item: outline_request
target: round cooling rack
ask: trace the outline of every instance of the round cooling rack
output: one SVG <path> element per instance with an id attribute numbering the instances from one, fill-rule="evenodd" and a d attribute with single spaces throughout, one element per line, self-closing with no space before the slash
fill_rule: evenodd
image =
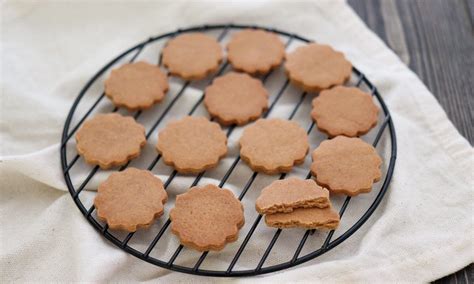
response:
<path id="1" fill-rule="evenodd" d="M 163 44 L 171 38 L 182 33 L 193 32 L 204 32 L 217 37 L 218 41 L 223 42 L 231 33 L 241 29 L 262 29 L 278 34 L 288 47 L 294 44 L 304 44 L 312 41 L 298 35 L 274 29 L 255 26 L 228 24 L 226 25 L 206 25 L 182 29 L 150 38 L 125 51 L 107 64 L 90 79 L 80 92 L 73 104 L 66 119 L 61 142 L 61 164 L 66 184 L 74 201 L 84 216 L 98 232 L 119 248 L 136 257 L 160 267 L 191 274 L 211 276 L 250 276 L 283 270 L 314 259 L 339 245 L 353 234 L 368 220 L 382 200 L 388 188 L 394 169 L 396 158 L 396 139 L 394 127 L 389 111 L 377 89 L 358 69 L 354 68 L 352 77 L 348 84 L 359 87 L 372 94 L 382 110 L 377 127 L 361 138 L 372 144 L 383 158 L 382 180 L 374 185 L 372 192 L 354 197 L 332 197 L 335 209 L 339 209 L 341 219 L 340 228 L 330 231 L 321 231 L 297 229 L 280 229 L 270 228 L 261 223 L 262 215 L 258 214 L 252 206 L 245 206 L 246 214 L 255 214 L 250 217 L 246 216 L 246 224 L 240 231 L 238 240 L 234 243 L 230 243 L 220 252 L 208 252 L 200 253 L 183 247 L 171 233 L 168 212 L 176 195 L 168 192 L 170 200 L 166 205 L 165 215 L 161 217 L 147 230 L 140 230 L 135 233 L 127 233 L 110 230 L 107 225 L 98 219 L 90 196 L 96 192 L 83 189 L 93 186 L 94 177 L 103 174 L 99 167 L 87 166 L 76 152 L 73 137 L 83 122 L 97 112 L 120 112 L 134 116 L 137 120 L 146 118 L 148 125 L 146 133 L 147 139 L 157 136 L 157 130 L 176 108 L 183 106 L 183 95 L 191 88 L 200 90 L 199 98 L 181 115 L 192 115 L 201 108 L 204 97 L 203 89 L 216 77 L 224 73 L 230 66 L 225 60 L 216 73 L 199 82 L 181 81 L 175 78 L 178 87 L 176 92 L 170 91 L 165 100 L 150 110 L 129 113 L 125 110 L 115 108 L 105 97 L 104 91 L 95 92 L 101 85 L 107 72 L 116 65 L 135 61 L 147 49 L 154 52 L 154 57 L 161 63 L 160 50 L 153 45 Z M 282 179 L 293 173 L 270 176 L 250 171 L 240 160 L 240 156 L 236 155 L 228 165 L 218 164 L 225 174 L 220 176 L 219 187 L 223 187 L 229 179 L 240 170 L 239 179 L 244 179 L 243 186 L 234 191 L 240 200 L 261 189 L 251 187 L 256 179 Z M 178 180 L 193 180 L 189 187 L 197 185 L 203 177 L 207 178 L 206 171 L 196 176 L 182 176 L 168 167 L 159 163 L 161 156 L 155 152 L 145 155 L 152 159 L 141 167 L 165 176 L 164 186 L 168 190 L 171 183 Z M 289 89 L 293 88 L 285 76 L 276 77 L 275 72 L 282 74 L 281 67 L 260 78 L 264 84 L 271 80 L 280 87 L 269 96 L 270 105 L 263 117 L 268 117 L 280 100 Z M 298 118 L 298 110 L 310 104 L 310 100 L 314 95 L 299 91 L 297 95 L 291 95 L 294 100 L 286 116 L 289 120 Z M 309 137 L 319 135 L 308 113 L 304 113 L 308 120 L 305 127 Z M 229 138 L 233 131 L 242 127 L 233 126 L 224 128 Z M 115 170 L 122 171 L 132 163 L 134 167 L 139 167 L 134 160 Z M 265 247 L 252 245 L 255 238 L 266 243 Z M 164 173 L 157 170 L 161 167 L 168 170 Z M 188 186 L 182 189 L 178 194 L 186 191 Z M 309 172 L 305 178 L 312 178 Z M 304 175 L 310 170 L 307 166 Z M 338 253 L 345 253 L 342 248 Z"/>

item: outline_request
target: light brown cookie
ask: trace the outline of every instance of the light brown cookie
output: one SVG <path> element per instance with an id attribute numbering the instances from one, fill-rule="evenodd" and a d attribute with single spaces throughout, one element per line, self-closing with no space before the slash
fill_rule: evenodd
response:
<path id="1" fill-rule="evenodd" d="M 177 196 L 175 206 L 170 212 L 171 226 L 172 232 L 177 235 L 182 245 L 201 251 L 207 251 L 211 250 L 216 251 L 222 250 L 227 243 L 237 241 L 239 230 L 244 224 L 243 206 L 230 190 L 220 188 L 210 184 L 202 187 L 193 187 L 187 192 Z"/>
<path id="2" fill-rule="evenodd" d="M 352 69 L 352 64 L 347 60 L 341 52 L 336 51 L 329 46 L 312 43 L 305 46 L 301 46 L 297 48 L 292 52 L 286 55 L 285 68 L 290 81 L 297 86 L 308 92 L 318 92 L 336 85 L 342 84 L 350 78 Z"/>
<path id="3" fill-rule="evenodd" d="M 309 143 L 306 131 L 295 122 L 274 118 L 276 119 L 259 119 L 253 124 L 244 129 L 240 142 L 240 153 L 242 158 L 254 171 L 261 172 L 268 174 L 273 174 L 281 172 L 289 172 L 294 165 L 302 163 L 309 149 Z"/>
<path id="4" fill-rule="evenodd" d="M 317 183 L 329 189 L 331 193 L 339 193 L 353 196 L 371 191 L 373 183 L 379 181 L 381 177 L 381 172 L 380 168 L 382 160 L 373 146 L 358 138 L 350 138 L 343 136 L 338 136 L 332 139 L 324 141 L 313 151 L 312 156 L 313 162 L 311 166 L 311 172 L 316 178 Z"/>
<path id="5" fill-rule="evenodd" d="M 335 229 L 338 227 L 340 219 L 338 213 L 331 208 L 333 207 L 328 207 L 323 209 L 319 208 L 302 208 L 296 209 L 289 213 L 278 213 L 265 215 L 265 221 L 267 225 L 271 227 L 282 228 L 292 228 L 299 227 L 297 228 L 316 229 Z"/>
<path id="6" fill-rule="evenodd" d="M 202 33 L 185 33 L 170 40 L 162 50 L 162 62 L 169 70 L 170 74 L 181 77 L 186 80 L 199 80 L 216 71 L 223 57 L 222 47 L 220 45 L 214 38 Z"/>
<path id="7" fill-rule="evenodd" d="M 149 108 L 154 104 L 162 101 L 169 87 L 167 76 L 158 67 L 145 62 L 139 62 L 135 63 L 130 63 L 113 70 L 105 82 L 105 95 L 112 100 L 113 104 L 118 107 L 124 107 L 130 110 L 141 110 Z"/>
<path id="8" fill-rule="evenodd" d="M 312 104 L 313 108 L 311 114 L 316 123 L 319 130 L 327 134 L 331 137 L 342 135 L 353 137 L 365 134 L 377 124 L 379 110 L 372 100 L 372 96 L 355 87 L 336 86 L 328 90 L 322 91 L 319 96 L 313 99 Z"/>
<path id="9" fill-rule="evenodd" d="M 203 117 L 196 117 L 188 116 L 170 123 L 159 133 L 156 149 L 162 156 L 166 164 L 172 166 L 180 173 L 191 173 L 196 174 L 216 166 L 221 158 L 227 154 L 227 138 L 225 132 L 223 132 L 218 124 Z"/>
<path id="10" fill-rule="evenodd" d="M 274 33 L 261 30 L 246 29 L 235 34 L 231 39 L 227 46 L 228 53 L 227 51 L 228 60 L 234 69 L 255 75 L 258 74 L 266 74 L 272 69 L 278 67 L 281 63 L 284 57 L 285 51 L 285 47 L 279 37 Z"/>
<path id="11" fill-rule="evenodd" d="M 142 125 L 138 124 L 132 117 L 122 115 L 115 113 L 99 114 L 93 118 L 85 122 L 81 127 L 76 134 L 76 146 L 78 154 L 83 156 L 86 162 L 93 165 L 98 165 L 103 169 L 108 169 L 114 166 L 118 166 L 126 164 L 130 160 L 139 156 L 141 148 L 146 144 L 145 129 Z"/>
<path id="12" fill-rule="evenodd" d="M 220 123 L 224 125 L 229 125 L 233 124 L 242 125 L 261 116 L 264 110 L 267 109 L 268 101 L 268 93 L 264 87 L 260 80 L 255 79 L 244 73 L 240 73 L 230 72 L 223 76 L 216 78 L 211 85 L 205 89 L 205 95 L 204 104 L 211 116 L 217 118 Z"/>
<path id="13" fill-rule="evenodd" d="M 284 213 L 291 212 L 298 208 L 307 208 L 312 207 L 325 208 L 330 206 L 329 195 L 328 190 L 321 187 L 314 181 L 309 179 L 305 180 L 293 177 L 291 178 L 274 181 L 270 185 L 263 189 L 260 195 L 256 201 L 256 209 L 258 213 L 263 214 Z"/>
<path id="14" fill-rule="evenodd" d="M 98 192 L 94 200 L 94 205 L 97 211 L 97 215 L 102 221 L 106 222 L 111 229 L 118 229 L 133 232 L 140 228 L 146 228 L 150 226 L 156 218 L 160 217 L 163 213 L 165 204 L 167 200 L 167 194 L 161 180 L 153 175 L 150 171 L 129 168 L 123 171 L 112 173 L 106 180 L 99 185 Z"/>

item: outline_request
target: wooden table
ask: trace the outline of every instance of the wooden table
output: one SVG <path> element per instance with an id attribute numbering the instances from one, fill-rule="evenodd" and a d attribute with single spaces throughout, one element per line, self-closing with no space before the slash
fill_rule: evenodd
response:
<path id="1" fill-rule="evenodd" d="M 438 100 L 457 129 L 472 145 L 474 140 L 473 114 L 474 110 L 474 37 L 473 33 L 474 11 L 474 0 L 347 0 L 356 12 L 365 22 L 421 79 Z M 461 270 L 436 281 L 436 283 L 473 283 L 474 263 Z"/>

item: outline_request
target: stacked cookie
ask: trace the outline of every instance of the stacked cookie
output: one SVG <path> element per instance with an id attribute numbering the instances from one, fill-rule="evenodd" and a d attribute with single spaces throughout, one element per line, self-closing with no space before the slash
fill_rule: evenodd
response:
<path id="1" fill-rule="evenodd" d="M 275 181 L 265 188 L 264 188 L 256 201 L 256 209 L 258 213 L 265 214 L 265 221 L 268 226 L 280 228 L 292 228 L 296 227 L 308 229 L 336 229 L 339 223 L 339 216 L 337 212 L 333 210 L 329 197 L 329 191 L 319 186 L 312 179 L 304 180 L 297 178 L 289 178 L 282 180 Z"/>
<path id="2" fill-rule="evenodd" d="M 321 143 L 312 153 L 311 173 L 316 180 L 293 178 L 275 181 L 262 190 L 256 202 L 256 212 L 264 215 L 267 226 L 281 228 L 334 229 L 339 225 L 339 214 L 331 207 L 330 194 L 342 194 L 353 196 L 370 191 L 374 182 L 380 179 L 382 161 L 374 148 L 357 137 L 368 133 L 376 124 L 379 111 L 371 96 L 357 88 L 341 86 L 350 79 L 352 65 L 343 54 L 326 45 L 314 43 L 299 47 L 286 54 L 284 45 L 276 34 L 261 30 L 243 30 L 233 35 L 227 46 L 227 59 L 234 70 L 217 77 L 205 88 L 203 102 L 211 118 L 186 116 L 170 122 L 159 132 L 156 149 L 164 163 L 183 175 L 195 175 L 216 167 L 227 152 L 227 135 L 221 126 L 246 126 L 239 140 L 241 158 L 253 171 L 271 175 L 290 172 L 295 166 L 303 163 L 310 149 L 308 134 L 297 122 L 275 118 L 266 118 L 270 95 L 259 77 L 280 66 L 285 59 L 284 69 L 291 83 L 309 93 L 320 93 L 312 101 L 311 116 L 320 131 L 328 135 L 330 139 Z M 177 76 L 186 81 L 202 79 L 217 71 L 224 58 L 223 48 L 213 37 L 200 33 L 185 33 L 170 40 L 162 50 L 162 61 L 168 75 L 157 66 L 144 62 L 126 64 L 112 71 L 105 82 L 105 94 L 117 108 L 124 108 L 130 111 L 145 110 L 163 101 L 169 88 L 167 76 Z M 183 245 L 200 251 L 221 250 L 228 243 L 236 240 L 244 222 L 243 205 L 230 191 L 209 184 L 191 188 L 176 197 L 175 207 L 170 211 L 171 229 Z M 99 218 L 108 224 L 110 228 L 133 232 L 140 228 L 147 228 L 162 215 L 168 196 L 161 180 L 148 171 L 130 168 L 110 175 L 106 181 L 100 184 L 94 204 Z M 129 116 L 113 113 L 99 115 L 85 122 L 76 134 L 77 150 L 87 163 L 106 169 L 124 165 L 140 155 L 141 149 L 146 143 L 145 128 Z"/>

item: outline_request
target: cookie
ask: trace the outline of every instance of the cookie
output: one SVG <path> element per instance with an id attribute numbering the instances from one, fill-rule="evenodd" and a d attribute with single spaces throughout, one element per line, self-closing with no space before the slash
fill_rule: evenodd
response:
<path id="1" fill-rule="evenodd" d="M 142 125 L 138 124 L 132 117 L 122 115 L 115 113 L 99 114 L 83 124 L 76 134 L 76 146 L 78 154 L 84 157 L 86 162 L 93 165 L 98 165 L 103 169 L 108 169 L 112 167 L 126 164 L 129 161 L 139 156 L 141 148 L 146 144 L 145 129 Z"/>
<path id="2" fill-rule="evenodd" d="M 278 180 L 271 183 L 270 185 L 263 189 L 260 195 L 256 201 L 256 209 L 258 213 L 263 214 L 284 213 L 291 212 L 298 208 L 308 208 L 312 207 L 325 208 L 330 206 L 329 195 L 328 190 L 317 185 L 315 181 L 309 179 L 305 180 L 297 178 L 287 178 L 289 179 Z"/>
<path id="3" fill-rule="evenodd" d="M 165 164 L 174 167 L 179 173 L 190 174 L 196 174 L 216 166 L 221 158 L 227 154 L 227 138 L 225 132 L 223 132 L 218 124 L 203 117 L 196 117 L 188 116 L 170 123 L 159 133 L 156 149 L 162 156 Z"/>
<path id="4" fill-rule="evenodd" d="M 291 171 L 292 167 L 303 162 L 309 148 L 308 138 L 305 130 L 295 122 L 274 118 L 276 119 L 259 119 L 253 124 L 244 129 L 240 142 L 240 154 L 242 158 L 254 171 L 272 174 Z"/>
<path id="5" fill-rule="evenodd" d="M 341 52 L 336 51 L 329 46 L 312 43 L 307 45 L 298 47 L 292 52 L 286 55 L 285 69 L 291 82 L 297 86 L 308 92 L 318 92 L 336 85 L 340 85 L 344 83 L 351 77 L 352 65 L 344 56 Z"/>
<path id="6" fill-rule="evenodd" d="M 318 229 L 335 229 L 338 227 L 340 219 L 339 214 L 330 207 L 328 207 L 323 209 L 319 208 L 302 208 L 296 209 L 289 213 L 278 213 L 265 215 L 265 221 L 268 226 L 272 227 L 281 228 L 295 228 Z"/>
<path id="7" fill-rule="evenodd" d="M 267 73 L 281 64 L 285 54 L 285 47 L 279 37 L 274 33 L 261 30 L 246 29 L 235 34 L 231 39 L 227 46 L 227 52 L 228 60 L 235 70 L 242 71 L 254 75 Z"/>
<path id="8" fill-rule="evenodd" d="M 171 230 L 180 240 L 181 244 L 199 251 L 207 251 L 211 250 L 216 251 L 222 250 L 227 243 L 237 241 L 239 230 L 244 224 L 243 206 L 230 190 L 220 188 L 210 184 L 205 186 L 192 188 L 187 192 L 177 196 L 175 206 L 170 212 L 171 226 Z"/>
<path id="9" fill-rule="evenodd" d="M 147 228 L 159 217 L 163 214 L 165 204 L 167 200 L 167 194 L 164 188 L 162 181 L 156 177 L 149 171 L 132 168 L 127 168 L 126 170 L 112 173 L 106 180 L 99 185 L 97 194 L 94 200 L 94 205 L 97 211 L 98 218 L 108 224 L 109 228 L 123 230 L 130 232 L 134 232 L 140 228 Z"/>
<path id="10" fill-rule="evenodd" d="M 205 93 L 204 104 L 211 116 L 216 118 L 222 125 L 230 125 L 234 124 L 241 125 L 245 124 L 260 117 L 264 110 L 266 110 L 268 105 L 268 92 L 263 86 L 260 80 L 255 79 L 246 74 L 231 72 L 223 76 L 216 78 L 211 85 L 205 89 Z"/>
<path id="11" fill-rule="evenodd" d="M 113 70 L 105 82 L 105 94 L 113 103 L 116 107 L 124 107 L 131 111 L 136 110 L 141 110 L 149 108 L 154 104 L 161 102 L 169 88 L 168 81 L 166 74 L 162 72 L 160 68 L 145 62 L 138 62 L 124 65 L 118 68 Z"/>
<path id="12" fill-rule="evenodd" d="M 313 99 L 312 104 L 313 107 L 311 115 L 319 130 L 325 133 L 330 137 L 342 135 L 353 137 L 365 134 L 377 124 L 379 110 L 372 100 L 372 96 L 355 87 L 336 86 L 331 89 L 322 91 L 319 96 Z"/>
<path id="13" fill-rule="evenodd" d="M 162 50 L 162 61 L 165 67 L 167 67 L 171 75 L 177 76 L 187 80 L 199 80 L 216 71 L 223 57 L 222 49 L 219 43 L 214 38 L 202 33 L 185 33 L 170 40 Z"/>
<path id="14" fill-rule="evenodd" d="M 319 147 L 314 150 L 312 154 L 313 161 L 311 167 L 311 172 L 316 178 L 318 184 L 329 189 L 331 193 L 342 194 L 353 196 L 371 191 L 373 183 L 379 181 L 381 177 L 381 172 L 380 168 L 382 160 L 373 146 L 358 138 L 350 138 L 343 136 L 338 136 L 332 139 L 322 142 Z"/>

